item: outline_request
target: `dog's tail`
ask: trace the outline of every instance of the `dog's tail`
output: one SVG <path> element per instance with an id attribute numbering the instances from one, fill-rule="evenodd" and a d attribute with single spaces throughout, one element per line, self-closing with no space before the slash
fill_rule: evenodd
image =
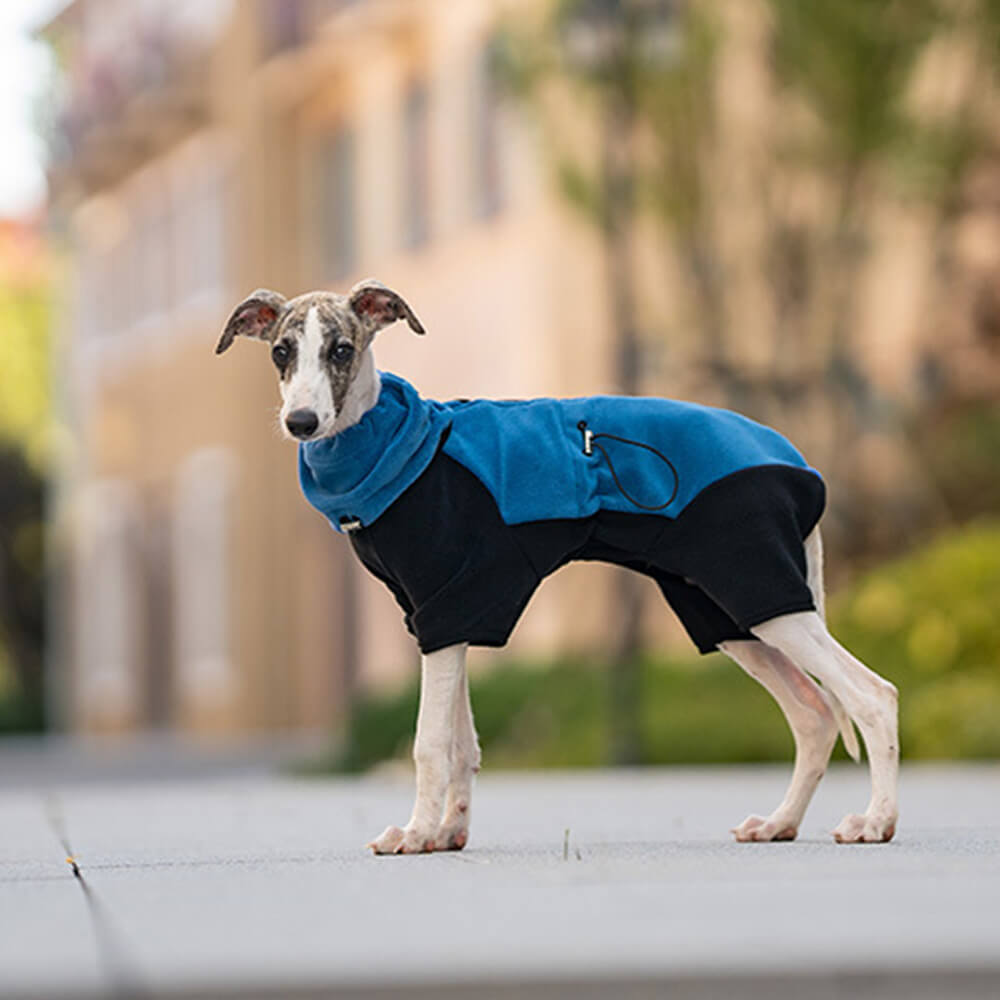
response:
<path id="1" fill-rule="evenodd" d="M 818 525 L 807 537 L 804 542 L 807 570 L 807 581 L 819 616 L 825 623 L 825 595 L 823 577 L 823 545 Z M 845 708 L 829 688 L 823 688 L 827 696 L 845 748 L 850 757 L 856 762 L 860 762 L 860 750 L 856 730 Z"/>
<path id="2" fill-rule="evenodd" d="M 815 526 L 803 543 L 806 557 L 807 583 L 820 618 L 826 622 L 824 575 L 824 558 L 822 538 L 819 527 Z"/>

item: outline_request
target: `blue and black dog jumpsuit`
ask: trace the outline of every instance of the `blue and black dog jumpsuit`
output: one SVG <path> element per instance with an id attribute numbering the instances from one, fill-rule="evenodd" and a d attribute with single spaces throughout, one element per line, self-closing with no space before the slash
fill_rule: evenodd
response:
<path id="1" fill-rule="evenodd" d="M 541 579 L 571 560 L 599 560 L 627 567 L 654 578 L 700 651 L 708 652 L 725 640 L 752 638 L 748 629 L 778 615 L 816 608 L 807 582 L 803 540 L 821 518 L 825 500 L 824 482 L 787 440 L 774 431 L 732 412 L 678 401 L 630 397 L 436 402 L 422 399 L 408 382 L 383 372 L 379 400 L 358 423 L 334 437 L 300 445 L 298 474 L 306 498 L 340 531 L 345 531 L 364 566 L 391 589 L 423 653 L 458 643 L 503 646 Z"/>

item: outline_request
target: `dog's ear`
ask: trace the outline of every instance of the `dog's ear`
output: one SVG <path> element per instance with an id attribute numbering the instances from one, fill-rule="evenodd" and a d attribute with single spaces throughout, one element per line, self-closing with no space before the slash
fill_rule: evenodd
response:
<path id="1" fill-rule="evenodd" d="M 352 310 L 374 333 L 398 319 L 404 319 L 415 333 L 424 335 L 425 329 L 405 301 L 395 292 L 375 280 L 366 280 L 354 286 L 349 293 L 348 299 Z"/>
<path id="2" fill-rule="evenodd" d="M 278 319 L 285 307 L 286 299 L 279 293 L 266 289 L 257 289 L 236 307 L 229 318 L 216 348 L 216 353 L 220 354 L 230 347 L 236 336 L 245 336 L 270 341 L 274 338 Z"/>

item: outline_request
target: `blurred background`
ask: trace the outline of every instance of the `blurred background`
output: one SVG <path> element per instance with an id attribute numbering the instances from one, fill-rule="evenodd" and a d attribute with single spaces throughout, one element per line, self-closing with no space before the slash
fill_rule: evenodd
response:
<path id="1" fill-rule="evenodd" d="M 431 335 L 391 327 L 377 343 L 377 360 L 434 398 L 625 393 L 669 395 L 738 409 L 787 433 L 827 479 L 831 504 L 824 524 L 834 632 L 902 691 L 903 755 L 1000 757 L 1000 4 L 992 0 L 461 0 L 10 0 L 0 16 L 5 154 L 0 177 L 0 669 L 0 730 L 108 739 L 126 749 L 149 737 L 235 746 L 300 733 L 328 748 L 314 766 L 353 769 L 405 754 L 413 734 L 417 654 L 393 601 L 298 493 L 295 448 L 277 433 L 275 375 L 263 349 L 248 341 L 219 360 L 212 349 L 232 306 L 258 285 L 291 295 L 374 276 L 404 294 Z M 770 698 L 722 658 L 698 659 L 652 584 L 592 565 L 569 567 L 544 584 L 507 649 L 473 654 L 473 698 L 488 765 L 532 766 L 787 759 L 792 743 Z"/>

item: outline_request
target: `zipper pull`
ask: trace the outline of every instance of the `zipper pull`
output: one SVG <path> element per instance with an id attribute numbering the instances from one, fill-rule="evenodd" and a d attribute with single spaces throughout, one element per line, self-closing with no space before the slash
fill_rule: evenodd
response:
<path id="1" fill-rule="evenodd" d="M 583 454 L 587 456 L 591 456 L 593 452 L 592 444 L 594 436 L 593 432 L 589 430 L 586 421 L 579 421 L 578 428 L 583 434 Z"/>

